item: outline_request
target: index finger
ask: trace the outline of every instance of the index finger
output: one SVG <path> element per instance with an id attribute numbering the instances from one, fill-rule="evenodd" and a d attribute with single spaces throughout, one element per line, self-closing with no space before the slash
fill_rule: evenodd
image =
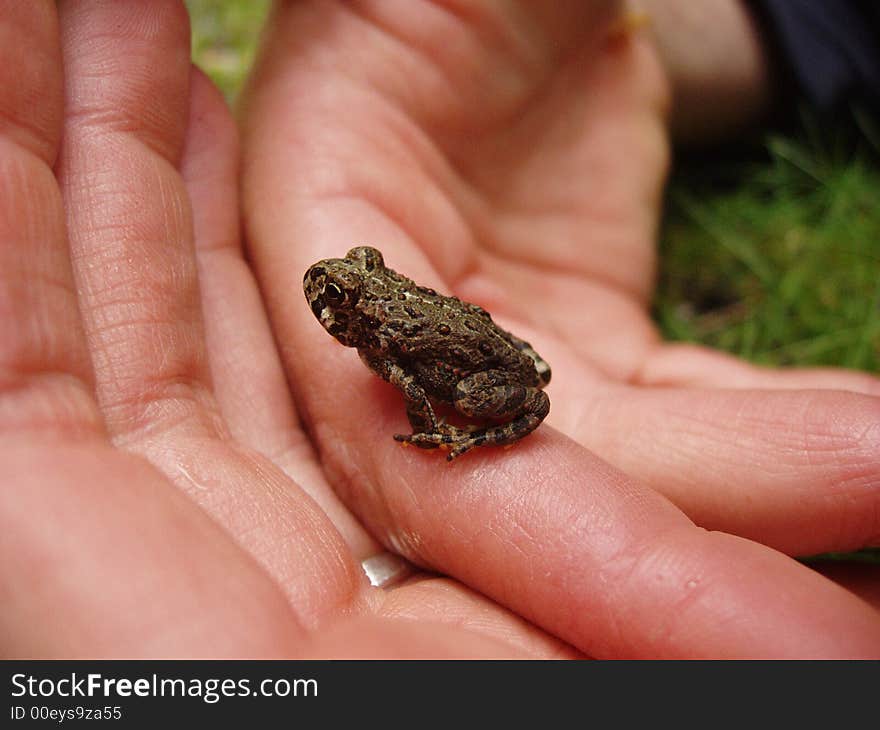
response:
<path id="1" fill-rule="evenodd" d="M 377 407 L 375 414 L 364 422 L 336 423 L 336 440 L 320 442 L 323 457 L 345 500 L 387 544 L 415 561 L 455 577 L 596 657 L 798 657 L 877 656 L 880 652 L 880 615 L 856 597 L 788 557 L 751 541 L 697 528 L 665 498 L 640 486 L 549 428 L 538 432 L 511 451 L 493 450 L 470 454 L 447 468 L 443 460 L 413 449 L 399 450 L 386 442 L 399 405 L 387 405 L 382 383 L 358 396 Z M 318 405 L 313 418 L 334 419 Z"/>

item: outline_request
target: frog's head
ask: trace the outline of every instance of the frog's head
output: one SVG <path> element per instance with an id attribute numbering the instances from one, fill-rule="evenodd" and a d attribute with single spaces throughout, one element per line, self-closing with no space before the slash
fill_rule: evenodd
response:
<path id="1" fill-rule="evenodd" d="M 368 247 L 353 248 L 343 259 L 325 259 L 311 266 L 304 275 L 303 285 L 306 298 L 312 311 L 323 327 L 343 345 L 357 347 L 363 341 L 362 324 L 357 308 L 365 285 L 365 278 L 378 268 L 383 266 L 382 256 L 378 250 Z"/>

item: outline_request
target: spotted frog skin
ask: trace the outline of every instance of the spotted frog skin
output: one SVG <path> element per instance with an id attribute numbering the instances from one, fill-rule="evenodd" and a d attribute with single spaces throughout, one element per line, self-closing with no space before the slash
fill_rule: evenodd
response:
<path id="1" fill-rule="evenodd" d="M 403 393 L 413 434 L 395 434 L 395 440 L 425 448 L 448 448 L 447 460 L 451 460 L 477 446 L 511 444 L 533 431 L 549 413 L 550 401 L 543 389 L 550 381 L 551 367 L 525 342 L 497 326 L 485 309 L 424 287 L 386 267 L 380 251 L 364 246 L 351 249 L 344 258 L 318 261 L 304 275 L 304 291 L 311 310 L 325 329 L 343 345 L 356 348 L 364 364 Z M 431 402 L 449 404 L 467 420 L 486 421 L 491 425 L 462 428 L 448 424 L 436 416 Z"/>

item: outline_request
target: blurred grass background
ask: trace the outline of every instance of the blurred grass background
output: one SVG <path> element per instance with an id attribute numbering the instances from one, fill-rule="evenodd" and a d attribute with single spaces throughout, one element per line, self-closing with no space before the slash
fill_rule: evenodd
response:
<path id="1" fill-rule="evenodd" d="M 190 14 L 192 31 L 192 53 L 194 61 L 208 74 L 222 91 L 230 103 L 234 103 L 237 94 L 253 61 L 261 27 L 271 4 L 271 0 L 184 0 Z"/>
<path id="2" fill-rule="evenodd" d="M 660 283 L 654 307 L 655 317 L 668 338 L 707 344 L 767 365 L 830 365 L 878 372 L 880 365 L 880 173 L 877 163 L 877 151 L 852 120 L 833 129 L 821 128 L 806 111 L 790 136 L 769 132 L 759 146 L 745 153 L 747 162 L 718 159 L 681 165 L 671 181 L 661 247 Z"/>
<path id="3" fill-rule="evenodd" d="M 770 132 L 744 149 L 694 157 L 677 165 L 670 184 L 660 245 L 661 265 L 653 317 L 668 339 L 703 343 L 767 365 L 828 365 L 880 372 L 880 157 L 880 128 L 866 116 L 856 114 L 846 123 L 824 128 L 805 112 L 789 133 Z M 233 104 L 253 58 L 262 22 L 269 8 L 270 0 L 187 0 L 192 20 L 193 56 Z M 880 550 L 860 552 L 858 558 L 880 561 Z"/>

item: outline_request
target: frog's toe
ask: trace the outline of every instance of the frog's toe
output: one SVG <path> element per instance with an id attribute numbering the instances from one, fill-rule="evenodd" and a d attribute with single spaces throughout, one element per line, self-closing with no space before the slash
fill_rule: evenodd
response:
<path id="1" fill-rule="evenodd" d="M 451 461 L 474 448 L 480 445 L 480 440 L 477 438 L 469 438 L 458 442 L 446 456 L 446 461 Z"/>
<path id="2" fill-rule="evenodd" d="M 394 434 L 394 440 L 400 442 L 404 445 L 413 444 L 419 448 L 428 449 L 432 449 L 440 447 L 446 442 L 441 439 L 441 434 L 423 433 L 415 433 L 411 434 Z"/>
<path id="3" fill-rule="evenodd" d="M 456 449 L 464 442 L 469 440 L 467 433 L 454 427 L 446 426 L 441 430 L 430 432 L 417 432 L 409 435 L 403 434 L 396 434 L 394 437 L 395 440 L 403 443 L 412 444 L 425 449 L 439 448 L 443 450 Z"/>

